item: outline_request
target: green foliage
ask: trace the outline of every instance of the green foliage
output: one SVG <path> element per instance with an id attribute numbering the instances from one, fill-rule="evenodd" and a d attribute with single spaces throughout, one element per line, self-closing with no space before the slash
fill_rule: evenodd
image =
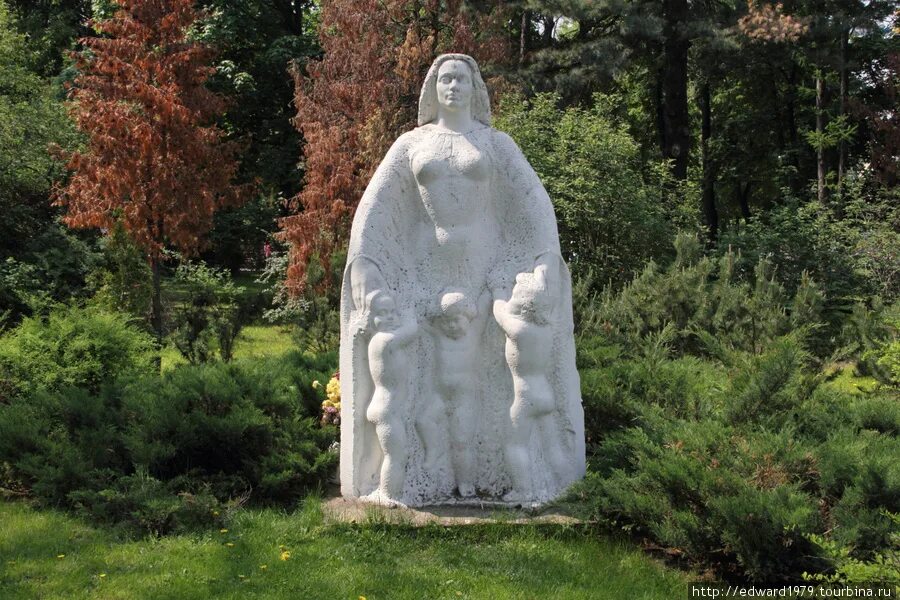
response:
<path id="1" fill-rule="evenodd" d="M 837 337 L 851 304 L 875 293 L 896 293 L 896 280 L 900 267 L 900 258 L 897 253 L 897 236 L 877 223 L 885 216 L 875 215 L 865 199 L 850 197 L 842 206 L 844 216 L 840 217 L 834 208 L 817 202 L 806 203 L 790 200 L 744 222 L 721 235 L 720 247 L 724 251 L 739 250 L 737 272 L 748 273 L 763 258 L 772 265 L 789 294 L 798 289 L 807 275 L 820 285 L 824 296 L 822 315 L 830 337 Z"/>
<path id="2" fill-rule="evenodd" d="M 16 328 L 0 338 L 0 385 L 3 391 L 0 400 L 15 397 L 26 397 L 40 390 L 57 391 L 69 386 L 83 387 L 96 392 L 104 383 L 121 375 L 147 372 L 152 362 L 152 341 L 145 333 L 129 325 L 124 315 L 95 308 L 62 307 L 53 310 L 46 318 L 28 317 Z"/>
<path id="3" fill-rule="evenodd" d="M 309 490 L 319 487 L 331 474 L 337 458 L 331 448 L 337 431 L 318 426 L 319 400 L 311 383 L 334 370 L 335 355 L 314 358 L 292 353 L 279 359 L 249 363 L 184 366 L 164 375 L 121 376 L 116 383 L 107 382 L 99 389 L 67 387 L 57 391 L 41 390 L 0 403 L 0 487 L 19 490 L 42 503 L 68 507 L 97 520 L 134 530 L 159 534 L 218 523 L 225 512 L 244 503 L 292 505 Z"/>
<path id="4" fill-rule="evenodd" d="M 794 581 L 804 573 L 826 573 L 839 566 L 818 540 L 846 547 L 852 560 L 879 564 L 891 543 L 891 522 L 883 511 L 897 512 L 900 499 L 900 405 L 889 389 L 866 395 L 828 384 L 812 354 L 823 295 L 805 275 L 790 295 L 763 259 L 745 281 L 737 274 L 738 254 L 704 258 L 695 237 L 683 234 L 676 239 L 676 260 L 665 269 L 652 264 L 619 291 L 607 290 L 593 307 L 588 296 L 582 307 L 578 351 L 590 467 L 587 478 L 571 492 L 585 514 L 603 524 L 647 538 L 693 565 L 713 569 L 723 578 L 745 581 Z M 869 340 L 885 340 L 883 313 L 859 312 Z"/>
<path id="5" fill-rule="evenodd" d="M 235 286 L 227 272 L 208 267 L 203 263 L 187 263 L 180 264 L 175 274 L 174 283 L 178 290 L 179 299 L 172 312 L 172 339 L 176 347 L 191 364 L 199 364 L 211 360 L 217 350 L 222 360 L 227 362 L 232 359 L 235 339 L 248 320 L 247 307 L 242 301 L 242 289 Z"/>
<path id="6" fill-rule="evenodd" d="M 329 475 L 336 456 L 326 450 L 333 439 L 333 431 L 317 428 L 314 413 L 307 412 L 302 397 L 309 392 L 297 388 L 291 375 L 273 370 L 273 363 L 255 365 L 207 365 L 195 368 L 179 368 L 165 375 L 155 387 L 142 380 L 131 385 L 123 400 L 123 410 L 135 416 L 125 433 L 126 443 L 136 464 L 146 468 L 151 476 L 167 481 L 183 478 L 198 479 L 208 483 L 215 497 L 228 498 L 253 490 L 255 501 L 291 502 Z"/>
<path id="7" fill-rule="evenodd" d="M 844 337 L 847 344 L 845 353 L 858 356 L 857 370 L 864 375 L 870 375 L 884 385 L 895 386 L 900 385 L 900 333 L 900 303 L 885 307 L 880 298 L 874 297 L 869 304 L 859 303 L 854 305 L 844 327 Z"/>
<path id="8" fill-rule="evenodd" d="M 559 225 L 562 251 L 577 278 L 591 272 L 598 285 L 624 282 L 650 258 L 658 258 L 667 254 L 672 233 L 667 221 L 677 211 L 666 211 L 663 207 L 673 204 L 667 172 L 663 164 L 642 164 L 638 146 L 623 126 L 616 123 L 609 114 L 613 99 L 597 96 L 591 108 L 557 109 L 558 97 L 544 93 L 527 102 L 517 97 L 506 98 L 494 125 L 514 138 L 541 179 L 554 205 Z"/>
<path id="9" fill-rule="evenodd" d="M 697 238 L 682 232 L 675 240 L 676 258 L 668 268 L 651 262 L 619 292 L 608 287 L 594 307 L 582 315 L 580 334 L 586 336 L 602 334 L 620 345 L 632 356 L 639 355 L 662 334 L 671 339 L 666 342 L 677 355 L 723 356 L 735 350 L 761 354 L 777 338 L 794 329 L 814 327 L 818 321 L 822 297 L 817 285 L 807 277 L 803 277 L 793 297 L 787 294 L 766 260 L 760 260 L 751 274 L 752 281 L 743 281 L 736 266 L 741 256 L 730 252 L 718 258 L 702 256 Z"/>
<path id="10" fill-rule="evenodd" d="M 43 311 L 50 302 L 66 300 L 84 292 L 84 279 L 93 262 L 93 254 L 87 244 L 68 233 L 55 222 L 54 211 L 50 208 L 47 197 L 53 182 L 63 176 L 62 164 L 47 150 L 50 145 L 72 148 L 78 140 L 58 94 L 58 88 L 41 79 L 31 68 L 34 55 L 25 36 L 17 33 L 6 2 L 0 2 L 0 124 L 0 215 L 0 255 L 4 256 L 0 268 L 0 323 L 17 323 L 23 316 Z"/>
<path id="11" fill-rule="evenodd" d="M 882 553 L 878 553 L 870 560 L 861 560 L 853 556 L 851 548 L 828 538 L 814 534 L 808 536 L 810 540 L 820 548 L 836 567 L 833 574 L 804 574 L 804 578 L 813 581 L 844 586 L 863 585 L 870 585 L 874 582 L 887 586 L 892 586 L 895 591 L 900 591 L 900 533 L 900 515 L 885 510 L 882 515 L 892 524 L 894 532 L 891 537 L 890 546 Z"/>
<path id="12" fill-rule="evenodd" d="M 235 506 L 235 502 L 220 502 L 202 483 L 197 491 L 186 491 L 182 485 L 168 484 L 150 476 L 144 471 L 140 470 L 134 474 L 122 476 L 110 482 L 109 487 L 99 490 L 80 488 L 69 493 L 67 499 L 73 506 L 76 512 L 94 521 L 131 531 L 159 536 L 176 532 L 221 526 L 225 514 Z"/>
<path id="13" fill-rule="evenodd" d="M 275 252 L 269 257 L 261 281 L 272 283 L 273 306 L 263 314 L 264 318 L 272 323 L 293 325 L 292 335 L 296 347 L 317 354 L 332 352 L 338 348 L 340 336 L 340 311 L 339 307 L 343 268 L 347 258 L 344 252 L 334 252 L 327 272 L 317 258 L 310 261 L 306 276 L 307 285 L 302 295 L 292 295 L 284 285 L 289 259 L 287 252 Z"/>
<path id="14" fill-rule="evenodd" d="M 787 435 L 773 435 L 762 432 L 750 436 L 712 419 L 696 423 L 645 412 L 647 418 L 643 427 L 630 427 L 610 435 L 598 449 L 592 471 L 583 483 L 576 486 L 575 495 L 581 495 L 595 518 L 636 533 L 651 536 L 690 561 L 713 566 L 723 575 L 745 577 L 758 581 L 788 580 L 800 571 L 824 567 L 802 534 L 819 528 L 817 507 L 814 499 L 801 488 L 809 469 L 808 460 L 793 447 Z"/>
<path id="15" fill-rule="evenodd" d="M 152 273 L 145 254 L 141 250 L 130 238 L 122 226 L 117 225 L 101 241 L 102 258 L 99 267 L 90 274 L 91 286 L 95 291 L 94 302 L 107 309 L 123 311 L 143 322 L 147 322 L 149 318 L 152 289 Z"/>

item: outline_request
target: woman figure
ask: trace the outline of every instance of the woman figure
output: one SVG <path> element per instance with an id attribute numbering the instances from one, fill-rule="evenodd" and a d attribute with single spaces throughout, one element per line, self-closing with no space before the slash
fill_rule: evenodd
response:
<path id="1" fill-rule="evenodd" d="M 444 289 L 453 287 L 469 298 L 487 297 L 488 282 L 511 283 L 518 272 L 533 272 L 538 284 L 553 297 L 562 316 L 554 330 L 554 399 L 559 409 L 555 418 L 567 441 L 573 469 L 561 478 L 568 483 L 583 472 L 584 458 L 583 426 L 572 336 L 571 294 L 567 271 L 561 259 L 555 216 L 544 188 L 511 138 L 491 128 L 488 94 L 474 59 L 463 54 L 449 54 L 438 57 L 427 74 L 419 102 L 419 127 L 400 136 L 388 152 L 368 186 L 354 218 L 342 293 L 341 373 L 346 412 L 342 419 L 341 474 L 343 495 L 353 497 L 364 495 L 378 486 L 379 453 L 374 451 L 363 413 L 373 391 L 366 364 L 365 338 L 353 334 L 348 323 L 364 306 L 366 296 L 377 289 L 391 293 L 402 309 L 413 309 L 420 317 L 426 315 Z M 501 451 L 508 427 L 508 412 L 513 396 L 510 372 L 503 357 L 504 334 L 491 322 L 482 335 L 470 336 L 477 372 L 452 374 L 471 378 L 475 399 L 465 403 L 478 411 L 477 418 L 459 420 L 478 431 L 455 432 L 454 439 L 471 439 L 471 457 L 463 461 L 477 464 L 474 486 L 481 496 L 498 497 L 511 485 Z M 451 464 L 424 469 L 425 447 L 443 442 L 411 435 L 406 495 L 408 503 L 419 504 L 438 502 L 459 487 Z M 420 339 L 409 364 L 410 433 L 417 414 L 426 410 L 442 368 L 434 337 Z M 488 315 L 490 302 L 477 309 Z M 470 481 L 465 481 L 465 495 L 471 494 Z M 428 455 L 447 454 L 441 449 Z"/>

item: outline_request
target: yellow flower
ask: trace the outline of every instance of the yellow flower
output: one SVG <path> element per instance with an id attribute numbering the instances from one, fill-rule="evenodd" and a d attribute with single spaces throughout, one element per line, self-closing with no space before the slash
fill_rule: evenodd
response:
<path id="1" fill-rule="evenodd" d="M 245 579 L 245 575 L 241 574 L 239 574 L 238 577 L 240 579 Z"/>
<path id="2" fill-rule="evenodd" d="M 340 402 L 340 383 L 338 379 L 332 378 L 328 383 L 326 387 L 326 395 L 328 399 L 334 402 Z"/>
<path id="3" fill-rule="evenodd" d="M 220 534 L 223 534 L 228 533 L 228 529 L 224 528 L 222 529 L 220 529 Z"/>
<path id="4" fill-rule="evenodd" d="M 367 600 L 365 596 L 360 595 L 358 598 L 358 600 Z"/>
<path id="5" fill-rule="evenodd" d="M 219 512 L 219 511 L 214 510 L 213 509 L 212 514 L 214 517 L 218 517 L 220 513 Z"/>
<path id="6" fill-rule="evenodd" d="M 226 542 L 228 543 L 225 543 L 225 546 L 230 548 L 235 546 L 234 545 L 234 544 L 230 542 Z"/>
<path id="7" fill-rule="evenodd" d="M 63 559 L 65 556 L 65 554 L 60 554 L 58 555 L 57 556 L 58 559 Z"/>
<path id="8" fill-rule="evenodd" d="M 108 577 L 106 573 L 101 573 L 98 575 L 100 579 Z"/>
<path id="9" fill-rule="evenodd" d="M 267 569 L 267 565 L 264 564 L 259 566 L 260 570 L 265 570 Z"/>
<path id="10" fill-rule="evenodd" d="M 291 552 L 287 550 L 283 550 L 280 554 L 280 560 L 285 561 L 287 561 L 291 556 Z"/>
<path id="11" fill-rule="evenodd" d="M 312 388 L 317 389 L 321 387 L 321 383 L 317 380 L 314 380 L 312 383 Z"/>

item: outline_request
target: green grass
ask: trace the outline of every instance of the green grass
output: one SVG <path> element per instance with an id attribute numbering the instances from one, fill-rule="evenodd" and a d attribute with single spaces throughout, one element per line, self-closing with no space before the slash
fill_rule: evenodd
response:
<path id="1" fill-rule="evenodd" d="M 296 348 L 289 327 L 277 325 L 248 325 L 242 329 L 235 344 L 234 359 L 238 360 L 248 358 L 261 358 L 281 355 Z M 173 344 L 169 343 L 161 351 L 162 371 L 164 372 L 182 364 L 187 364 L 187 360 L 178 351 Z"/>
<path id="2" fill-rule="evenodd" d="M 856 368 L 854 364 L 837 364 L 826 367 L 825 371 L 829 376 L 834 375 L 826 384 L 846 393 L 856 394 L 874 391 L 878 382 L 871 376 L 856 376 Z"/>
<path id="3" fill-rule="evenodd" d="M 373 523 L 365 525 L 326 524 L 318 500 L 313 500 L 292 515 L 270 510 L 240 510 L 226 530 L 157 539 L 123 540 L 64 514 L 47 510 L 37 511 L 21 503 L 0 502 L 0 598 L 206 599 L 224 598 L 381 599 L 533 598 L 588 599 L 647 599 L 685 596 L 689 575 L 663 566 L 625 543 L 597 537 L 578 527 L 498 524 L 449 528 L 432 526 L 419 529 Z"/>

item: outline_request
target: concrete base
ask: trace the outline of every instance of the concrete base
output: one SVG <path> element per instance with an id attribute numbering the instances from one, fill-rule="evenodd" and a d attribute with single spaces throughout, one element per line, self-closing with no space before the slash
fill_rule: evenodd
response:
<path id="1" fill-rule="evenodd" d="M 444 526 L 475 525 L 493 523 L 526 524 L 551 524 L 570 525 L 583 524 L 583 521 L 567 514 L 558 507 L 539 507 L 532 509 L 514 509 L 500 503 L 470 501 L 418 508 L 409 508 L 403 507 L 391 508 L 375 505 L 357 500 L 338 497 L 326 500 L 323 505 L 326 520 L 351 523 L 384 523 L 417 527 L 433 524 Z"/>

